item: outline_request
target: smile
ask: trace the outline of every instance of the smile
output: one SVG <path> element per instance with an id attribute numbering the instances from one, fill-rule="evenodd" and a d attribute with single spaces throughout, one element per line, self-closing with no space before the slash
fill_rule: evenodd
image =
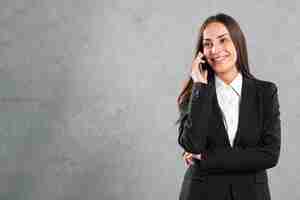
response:
<path id="1" fill-rule="evenodd" d="M 212 59 L 213 62 L 216 63 L 221 63 L 225 61 L 228 56 L 229 58 L 228 54 L 227 56 L 221 56 L 213 58 Z"/>

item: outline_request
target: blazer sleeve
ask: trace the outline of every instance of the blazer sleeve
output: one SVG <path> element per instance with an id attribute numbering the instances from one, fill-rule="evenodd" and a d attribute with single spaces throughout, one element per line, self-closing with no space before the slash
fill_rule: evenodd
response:
<path id="1" fill-rule="evenodd" d="M 263 101 L 264 111 L 264 120 L 262 133 L 259 144 L 256 147 L 242 148 L 216 149 L 212 151 L 206 151 L 206 160 L 195 160 L 202 170 L 213 172 L 240 171 L 251 171 L 262 170 L 274 167 L 278 163 L 280 151 L 281 143 L 281 134 L 280 115 L 278 98 L 277 87 L 274 83 L 271 83 L 271 86 L 267 88 L 264 92 L 265 96 Z"/>
<path id="2" fill-rule="evenodd" d="M 211 113 L 211 106 L 212 92 L 213 90 L 211 84 L 197 83 L 193 84 L 191 96 L 189 100 L 188 105 L 186 112 L 181 112 L 181 118 L 178 130 L 179 133 L 178 138 L 178 142 L 181 147 L 186 151 L 192 153 L 198 154 L 201 152 L 203 152 L 206 146 L 209 127 L 209 120 Z"/>

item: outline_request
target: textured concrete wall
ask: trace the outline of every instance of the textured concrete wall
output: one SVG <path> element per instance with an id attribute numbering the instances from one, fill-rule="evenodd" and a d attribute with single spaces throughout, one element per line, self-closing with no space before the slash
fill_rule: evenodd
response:
<path id="1" fill-rule="evenodd" d="M 278 83 L 282 117 L 282 133 L 283 139 L 282 152 L 279 165 L 269 171 L 271 189 L 273 200 L 290 199 L 299 199 L 300 178 L 299 173 L 300 162 L 297 158 L 299 151 L 299 134 L 300 112 L 299 107 L 300 95 L 298 87 L 300 80 L 300 56 L 299 1 L 214 1 L 156 1 L 134 0 L 130 1 L 112 0 L 0 0 L 0 200 L 7 200 L 154 200 L 177 199 L 185 167 L 180 156 L 182 150 L 177 143 L 177 128 L 172 123 L 177 119 L 176 100 L 182 82 L 187 76 L 199 25 L 206 17 L 220 11 L 230 14 L 238 20 L 247 38 L 252 72 L 259 78 Z"/>

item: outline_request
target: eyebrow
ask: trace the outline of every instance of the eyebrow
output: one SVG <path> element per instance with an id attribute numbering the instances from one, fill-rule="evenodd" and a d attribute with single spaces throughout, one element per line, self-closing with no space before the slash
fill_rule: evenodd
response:
<path id="1" fill-rule="evenodd" d="M 223 33 L 225 34 L 222 34 L 216 37 L 219 38 L 220 38 L 226 35 L 228 35 L 228 33 Z M 212 40 L 208 38 L 204 38 L 206 39 L 202 39 L 205 40 Z"/>

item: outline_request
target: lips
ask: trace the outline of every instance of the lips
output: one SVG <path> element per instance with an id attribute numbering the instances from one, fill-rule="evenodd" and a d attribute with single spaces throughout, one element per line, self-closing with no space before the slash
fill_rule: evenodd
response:
<path id="1" fill-rule="evenodd" d="M 223 56 L 213 57 L 211 60 L 216 63 L 221 63 L 225 60 L 227 60 L 225 59 L 229 56 L 227 55 L 225 56 Z"/>

